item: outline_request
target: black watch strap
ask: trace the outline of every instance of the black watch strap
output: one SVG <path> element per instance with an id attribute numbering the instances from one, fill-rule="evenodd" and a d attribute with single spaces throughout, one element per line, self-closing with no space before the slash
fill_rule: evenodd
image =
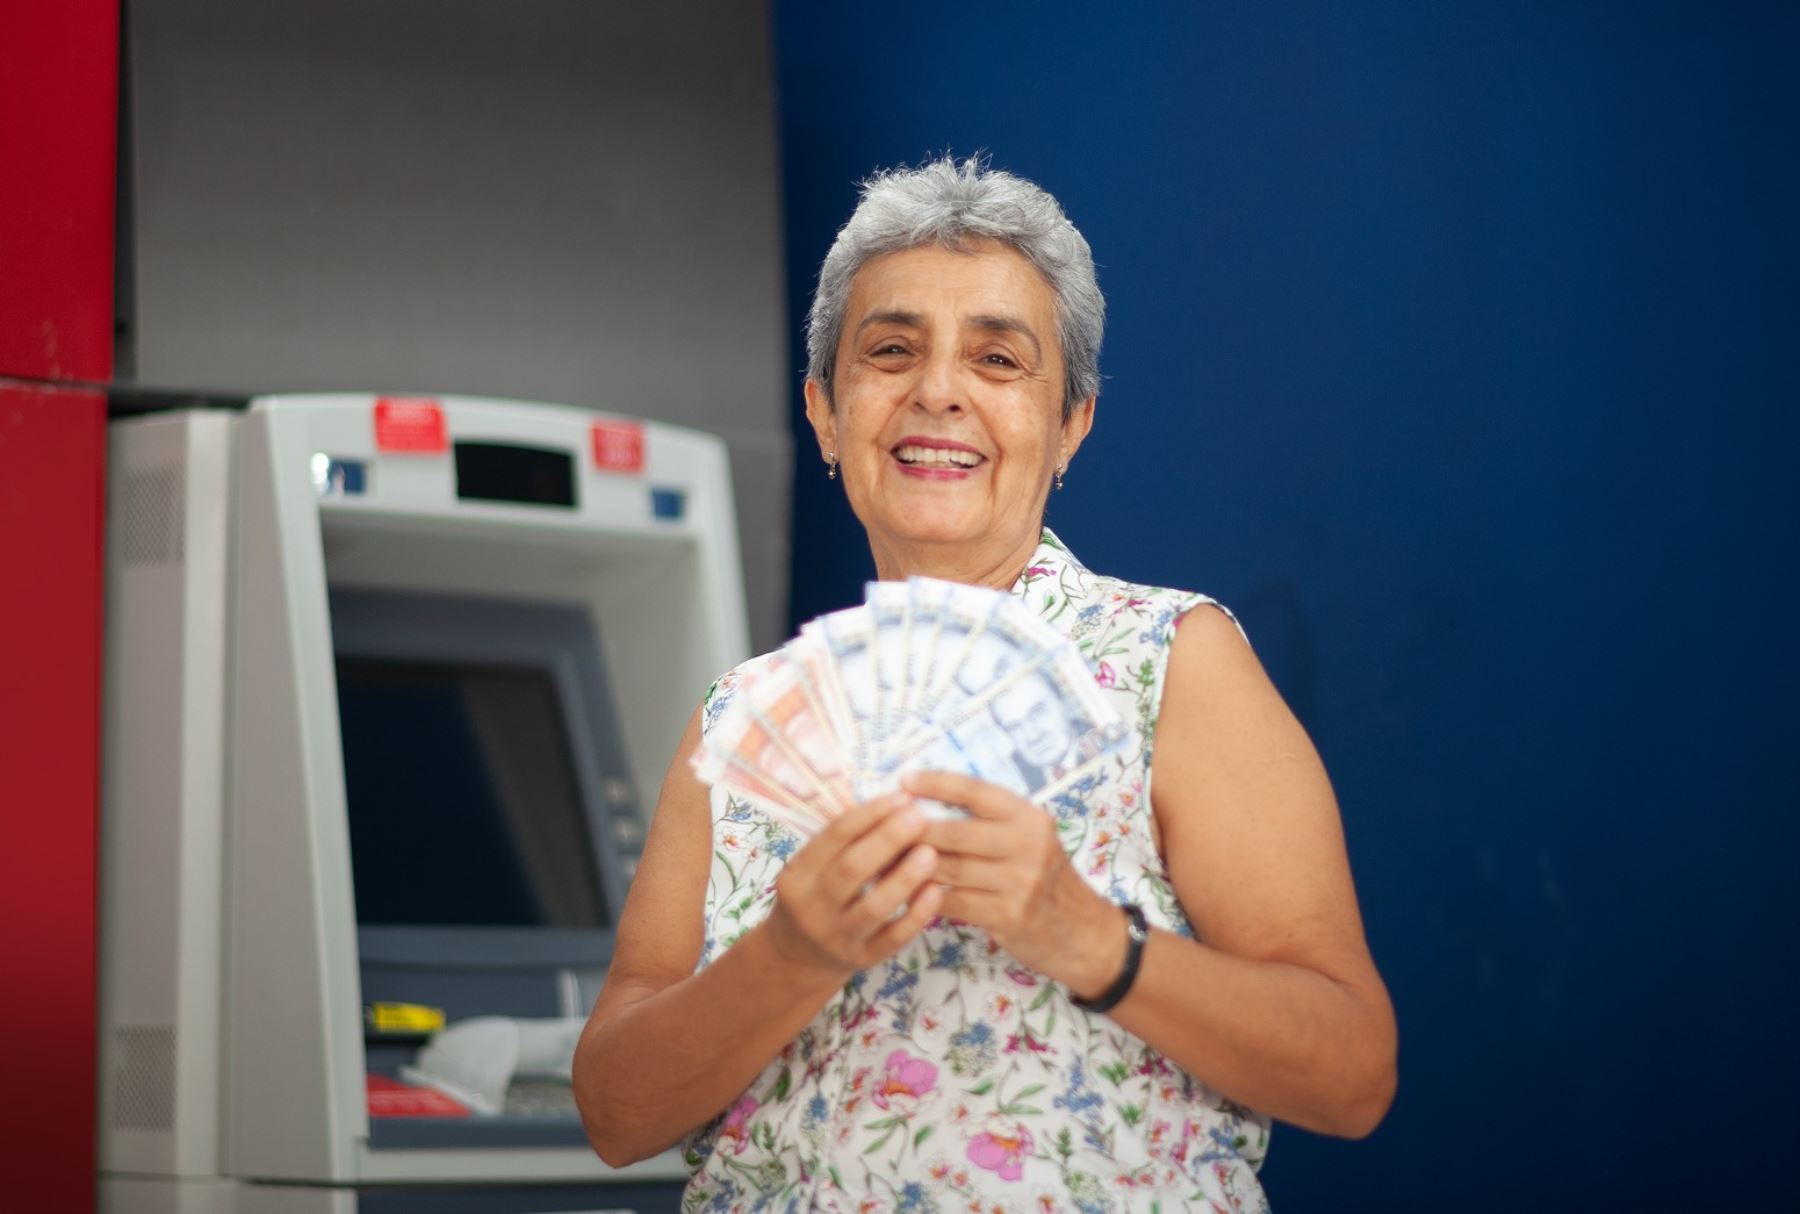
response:
<path id="1" fill-rule="evenodd" d="M 1121 906 L 1127 917 L 1128 943 L 1127 952 L 1119 975 L 1107 989 L 1091 1000 L 1072 996 L 1073 1005 L 1089 1012 L 1102 1013 L 1109 1011 L 1123 999 L 1133 986 L 1140 969 L 1144 947 L 1149 933 L 1149 925 L 1142 909 L 1136 904 L 1128 903 Z"/>

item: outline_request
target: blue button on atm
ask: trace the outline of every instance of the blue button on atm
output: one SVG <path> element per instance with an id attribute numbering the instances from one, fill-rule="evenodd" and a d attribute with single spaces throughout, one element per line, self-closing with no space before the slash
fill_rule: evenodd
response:
<path id="1" fill-rule="evenodd" d="M 661 488 L 652 488 L 650 491 L 653 516 L 660 519 L 679 520 L 685 515 L 685 493 L 679 489 Z"/>

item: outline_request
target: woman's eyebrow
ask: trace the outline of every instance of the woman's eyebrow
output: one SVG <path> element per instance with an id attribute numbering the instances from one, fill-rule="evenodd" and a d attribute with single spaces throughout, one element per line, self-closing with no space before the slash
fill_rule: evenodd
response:
<path id="1" fill-rule="evenodd" d="M 856 328 L 858 334 L 872 326 L 891 324 L 913 328 L 924 328 L 924 317 L 920 313 L 901 310 L 884 310 L 872 313 L 863 319 Z"/>
<path id="2" fill-rule="evenodd" d="M 1031 345 L 1034 358 L 1041 356 L 1041 344 L 1033 329 L 1024 321 L 1012 316 L 983 314 L 969 317 L 964 322 L 965 327 L 985 332 L 1015 334 L 1025 339 Z"/>

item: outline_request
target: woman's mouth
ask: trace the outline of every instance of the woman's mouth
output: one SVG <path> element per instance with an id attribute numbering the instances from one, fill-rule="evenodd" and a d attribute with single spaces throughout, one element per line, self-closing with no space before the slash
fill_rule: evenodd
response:
<path id="1" fill-rule="evenodd" d="M 891 452 L 905 473 L 937 479 L 964 477 L 985 462 L 985 456 L 967 446 L 936 441 L 907 440 L 895 446 Z"/>

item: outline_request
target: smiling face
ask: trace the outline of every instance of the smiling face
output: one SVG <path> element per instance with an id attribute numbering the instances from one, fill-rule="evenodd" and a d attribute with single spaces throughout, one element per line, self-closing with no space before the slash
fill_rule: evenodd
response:
<path id="1" fill-rule="evenodd" d="M 1051 475 L 1072 456 L 1092 421 L 1092 399 L 1081 403 L 1065 424 L 1061 416 L 1064 368 L 1057 335 L 1054 293 L 1030 262 L 1010 246 L 984 241 L 963 253 L 930 244 L 870 260 L 853 281 L 835 366 L 832 400 L 813 380 L 806 384 L 807 408 L 823 453 L 835 451 L 852 508 L 865 528 L 883 579 L 919 572 L 1008 586 L 1036 544 Z"/>

